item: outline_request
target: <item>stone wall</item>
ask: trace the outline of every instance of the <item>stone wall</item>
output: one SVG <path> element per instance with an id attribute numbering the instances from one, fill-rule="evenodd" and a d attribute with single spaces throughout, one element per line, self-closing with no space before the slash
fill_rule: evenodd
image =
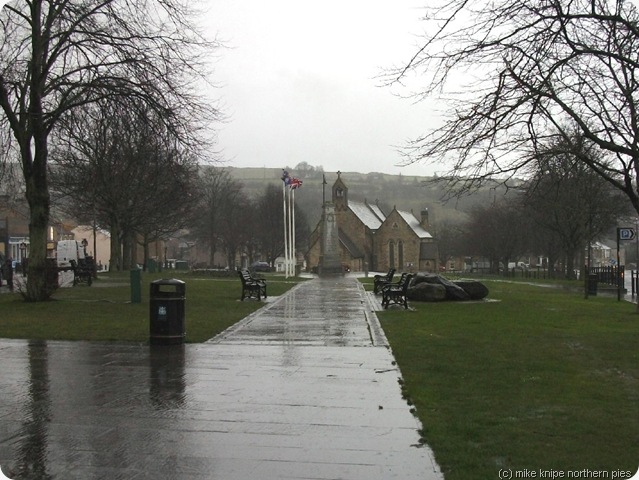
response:
<path id="1" fill-rule="evenodd" d="M 398 272 L 409 271 L 415 271 L 419 268 L 420 240 L 395 209 L 388 216 L 385 221 L 375 235 L 375 250 L 377 261 L 376 270 L 381 271 L 386 271 L 390 268 L 396 268 Z M 391 257 L 391 241 L 392 245 L 393 257 Z"/>

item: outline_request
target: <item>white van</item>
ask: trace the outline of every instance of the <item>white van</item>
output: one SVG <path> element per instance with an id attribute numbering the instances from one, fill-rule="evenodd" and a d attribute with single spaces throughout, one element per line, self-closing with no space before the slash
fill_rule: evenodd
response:
<path id="1" fill-rule="evenodd" d="M 84 249 L 78 240 L 61 240 L 57 242 L 56 258 L 57 260 L 57 266 L 60 268 L 71 268 L 71 260 L 75 261 L 77 266 L 80 259 L 85 259 Z"/>
<path id="2" fill-rule="evenodd" d="M 517 268 L 524 270 L 527 270 L 529 267 L 529 265 L 523 262 L 510 262 L 508 265 L 508 269 L 511 270 Z"/>

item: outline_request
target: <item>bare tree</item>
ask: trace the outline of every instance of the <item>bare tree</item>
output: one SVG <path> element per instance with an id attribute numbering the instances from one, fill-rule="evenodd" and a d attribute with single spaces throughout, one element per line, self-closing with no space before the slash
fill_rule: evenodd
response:
<path id="1" fill-rule="evenodd" d="M 439 264 L 448 268 L 449 262 L 456 257 L 469 253 L 466 249 L 467 242 L 463 230 L 463 224 L 446 219 L 438 223 L 437 229 L 435 235 L 437 241 L 439 258 Z M 473 248 L 471 245 L 469 248 Z"/>
<path id="2" fill-rule="evenodd" d="M 630 210 L 630 205 L 626 197 L 578 159 L 600 155 L 600 151 L 577 133 L 570 140 L 572 146 L 568 148 L 562 142 L 549 144 L 539 153 L 538 160 L 524 194 L 525 212 L 542 232 L 547 232 L 542 237 L 551 244 L 557 241 L 565 260 L 562 273 L 571 279 L 575 276 L 575 261 L 582 255 L 587 244 L 601 237 L 615 226 L 619 220 L 626 217 Z M 574 149 L 580 153 L 565 154 L 566 150 Z M 552 254 L 544 252 L 550 258 Z"/>
<path id="3" fill-rule="evenodd" d="M 452 168 L 446 178 L 458 192 L 465 192 L 494 177 L 508 178 L 535 160 L 537 148 L 551 137 L 558 140 L 586 166 L 625 194 L 639 213 L 639 118 L 638 111 L 639 79 L 635 74 L 639 61 L 639 15 L 633 3 L 625 0 L 491 0 L 436 0 L 429 3 L 426 19 L 429 23 L 428 34 L 412 59 L 389 73 L 388 82 L 410 82 L 412 75 L 426 80 L 426 86 L 415 93 L 420 99 L 437 95 L 449 101 L 444 122 L 410 144 L 405 152 L 407 162 L 426 161 L 451 161 Z M 573 126 L 606 155 L 582 156 L 571 143 Z"/>
<path id="4" fill-rule="evenodd" d="M 257 223 L 260 233 L 261 250 L 266 261 L 273 267 L 276 258 L 284 254 L 284 217 L 282 205 L 282 189 L 280 186 L 270 183 L 265 188 L 264 192 L 258 199 L 256 203 L 256 209 L 258 213 L 257 219 Z"/>
<path id="5" fill-rule="evenodd" d="M 227 189 L 221 211 L 219 237 L 220 243 L 226 254 L 227 258 L 227 266 L 232 269 L 237 267 L 236 260 L 239 254 L 245 253 L 245 247 L 251 235 L 250 231 L 254 229 L 253 218 L 254 220 L 252 203 L 246 194 L 242 185 L 238 183 L 232 188 Z"/>
<path id="6" fill-rule="evenodd" d="M 236 197 L 237 192 L 241 191 L 243 187 L 240 182 L 232 178 L 228 170 L 223 168 L 206 166 L 201 171 L 198 180 L 196 213 L 191 222 L 191 234 L 196 240 L 209 247 L 209 265 L 213 267 L 215 254 L 222 243 L 224 225 L 225 211 L 229 202 Z"/>
<path id="7" fill-rule="evenodd" d="M 215 117 L 217 112 L 194 94 L 197 80 L 205 69 L 204 56 L 216 43 L 206 41 L 193 27 L 189 2 L 173 0 L 19 0 L 6 5 L 0 13 L 0 87 L 1 129 L 10 129 L 21 161 L 30 213 L 30 257 L 26 299 L 32 301 L 46 300 L 50 295 L 45 279 L 46 238 L 50 212 L 50 199 L 48 171 L 50 138 L 55 135 L 58 121 L 79 107 L 105 98 L 134 97 L 143 101 L 183 143 L 190 144 L 197 138 L 202 126 Z"/>
<path id="8" fill-rule="evenodd" d="M 529 246 L 526 220 L 522 215 L 519 200 L 511 194 L 507 197 L 502 197 L 490 204 L 484 205 L 477 204 L 471 211 L 465 227 L 466 252 L 473 256 L 482 256 L 489 260 L 491 273 L 498 273 L 500 260 L 507 269 L 510 260 L 515 260 L 528 251 Z"/>
<path id="9" fill-rule="evenodd" d="M 153 113 L 145 109 L 143 104 L 130 99 L 126 102 L 105 100 L 84 107 L 61 124 L 60 135 L 65 141 L 54 142 L 51 152 L 51 162 L 53 166 L 52 185 L 54 195 L 65 195 L 60 201 L 75 218 L 96 222 L 111 232 L 111 269 L 119 270 L 139 262 L 134 255 L 136 242 L 144 247 L 146 266 L 149 243 L 164 235 L 185 227 L 193 205 L 196 162 L 193 156 L 184 151 Z"/>

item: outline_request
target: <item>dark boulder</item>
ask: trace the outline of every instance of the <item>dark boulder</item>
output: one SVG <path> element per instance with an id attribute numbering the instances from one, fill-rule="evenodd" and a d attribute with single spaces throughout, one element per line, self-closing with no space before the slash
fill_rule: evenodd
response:
<path id="1" fill-rule="evenodd" d="M 440 284 L 423 282 L 410 286 L 407 290 L 407 299 L 414 301 L 431 302 L 444 301 L 447 297 L 446 288 Z"/>
<path id="2" fill-rule="evenodd" d="M 445 300 L 469 300 L 470 296 L 461 287 L 454 283 L 439 275 L 431 274 L 418 274 L 413 279 L 411 286 L 415 287 L 423 283 L 430 284 L 440 285 L 444 287 L 446 295 L 445 296 Z"/>
<path id="3" fill-rule="evenodd" d="M 449 300 L 455 301 L 476 300 L 481 300 L 488 296 L 489 291 L 485 285 L 478 281 L 474 280 L 461 280 L 451 281 L 439 275 L 433 274 L 420 273 L 413 278 L 407 292 L 407 296 L 409 300 L 431 302 Z"/>
<path id="4" fill-rule="evenodd" d="M 479 300 L 483 299 L 488 296 L 489 292 L 488 288 L 480 282 L 475 280 L 457 280 L 453 282 L 463 289 L 467 293 L 471 300 Z"/>

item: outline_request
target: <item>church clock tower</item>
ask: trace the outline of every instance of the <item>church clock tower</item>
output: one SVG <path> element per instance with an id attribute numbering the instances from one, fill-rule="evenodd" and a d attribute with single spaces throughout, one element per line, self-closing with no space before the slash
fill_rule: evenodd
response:
<path id="1" fill-rule="evenodd" d="M 341 178 L 341 173 L 339 170 L 337 173 L 338 177 L 334 184 L 332 188 L 332 201 L 335 206 L 335 211 L 344 211 L 348 209 L 348 187 L 344 183 Z"/>

